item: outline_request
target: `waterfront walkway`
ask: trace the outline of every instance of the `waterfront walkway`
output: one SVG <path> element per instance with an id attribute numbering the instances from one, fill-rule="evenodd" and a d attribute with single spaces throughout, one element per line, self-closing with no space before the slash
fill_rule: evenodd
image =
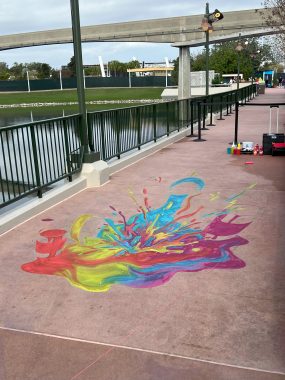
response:
<path id="1" fill-rule="evenodd" d="M 234 113 L 203 132 L 204 142 L 195 142 L 193 137 L 187 137 L 112 175 L 110 182 L 99 188 L 90 188 L 45 211 L 0 237 L 0 380 L 95 380 L 241 380 L 274 380 L 285 379 L 285 169 L 285 157 L 234 155 L 227 155 L 226 151 L 234 135 Z M 269 107 L 240 107 L 239 140 L 262 144 L 262 134 L 268 130 Z M 53 258 L 22 266 L 35 260 L 36 240 L 38 255 L 44 257 L 62 247 L 62 229 L 69 231 L 66 235 L 73 246 Z M 265 95 L 261 95 L 251 102 L 285 102 L 285 89 L 268 89 Z M 279 132 L 285 132 L 285 107 L 280 110 Z M 105 229 L 96 241 L 95 237 L 105 222 Z M 90 220 L 82 218 L 76 219 L 85 214 L 94 215 Z M 96 255 L 96 269 L 91 265 Z M 113 249 L 115 253 L 104 261 Z M 98 292 L 85 291 L 88 287 Z M 140 216 L 129 220 L 135 214 Z"/>

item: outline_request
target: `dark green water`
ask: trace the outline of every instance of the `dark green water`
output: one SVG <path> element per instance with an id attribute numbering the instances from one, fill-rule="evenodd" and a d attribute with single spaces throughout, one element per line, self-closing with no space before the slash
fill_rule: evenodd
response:
<path id="1" fill-rule="evenodd" d="M 78 106 L 74 104 L 74 106 L 64 106 L 43 107 L 11 108 L 0 109 L 0 128 L 10 126 L 28 123 L 32 121 L 36 121 L 55 118 L 74 114 L 79 113 Z M 134 106 L 137 104 L 127 104 L 129 103 L 115 104 L 110 103 L 106 104 L 87 105 L 87 111 L 91 112 L 94 111 L 104 110 Z"/>
<path id="2" fill-rule="evenodd" d="M 78 107 L 68 107 L 64 109 L 57 107 L 52 107 L 30 108 L 20 108 L 0 109 L 0 127 L 4 127 L 28 123 L 32 121 L 35 121 L 65 116 L 72 114 L 78 113 Z"/>

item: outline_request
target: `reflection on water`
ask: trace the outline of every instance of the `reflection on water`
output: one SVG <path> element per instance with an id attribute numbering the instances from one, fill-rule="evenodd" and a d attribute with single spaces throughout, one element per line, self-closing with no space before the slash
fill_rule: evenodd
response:
<path id="1" fill-rule="evenodd" d="M 23 124 L 36 121 L 55 118 L 69 115 L 78 113 L 78 109 L 77 106 L 70 106 L 64 109 L 57 107 L 28 108 L 20 108 L 0 109 L 0 127 L 4 127 L 16 125 Z"/>
<path id="2" fill-rule="evenodd" d="M 63 106 L 65 108 L 55 106 L 51 107 L 38 107 L 16 108 L 12 108 L 0 109 L 0 128 L 10 126 L 28 123 L 32 121 L 36 121 L 55 118 L 65 116 L 71 115 L 79 113 L 78 105 Z M 95 111 L 112 109 L 130 107 L 130 104 L 124 104 L 120 103 L 116 104 L 87 104 L 87 111 L 91 112 Z M 136 106 L 138 104 L 132 104 L 132 106 Z"/>

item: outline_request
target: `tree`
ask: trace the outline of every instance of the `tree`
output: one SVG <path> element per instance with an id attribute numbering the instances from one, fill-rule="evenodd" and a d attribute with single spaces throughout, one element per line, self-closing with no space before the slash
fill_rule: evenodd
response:
<path id="1" fill-rule="evenodd" d="M 179 64 L 179 57 L 177 57 L 177 58 L 173 60 L 174 68 L 172 72 L 172 76 L 173 82 L 176 86 L 178 84 L 178 80 Z"/>
<path id="2" fill-rule="evenodd" d="M 272 38 L 267 38 L 272 47 L 274 51 L 275 55 L 279 60 L 284 59 L 285 55 L 285 0 L 264 0 L 264 6 L 266 11 L 260 11 L 267 25 L 277 30 L 278 34 Z M 270 9 L 273 11 L 270 14 L 267 10 Z"/>
<path id="3" fill-rule="evenodd" d="M 6 80 L 10 77 L 8 65 L 4 62 L 0 62 L 0 80 Z"/>
<path id="4" fill-rule="evenodd" d="M 67 65 L 68 69 L 70 70 L 72 74 L 71 76 L 76 76 L 76 67 L 75 58 L 76 57 L 72 56 L 69 63 Z"/>
<path id="5" fill-rule="evenodd" d="M 14 79 L 19 80 L 26 79 L 27 64 L 19 63 L 15 62 L 11 68 L 9 69 L 10 73 L 10 74 Z"/>
<path id="6" fill-rule="evenodd" d="M 101 70 L 99 65 L 94 66 L 90 67 L 89 67 L 83 70 L 85 70 L 85 75 L 88 76 L 101 76 Z"/>
<path id="7" fill-rule="evenodd" d="M 46 78 L 50 78 L 52 69 L 50 65 L 45 63 L 42 63 L 40 67 L 39 78 L 45 79 Z"/>
<path id="8" fill-rule="evenodd" d="M 122 76 L 127 73 L 127 68 L 126 64 L 116 60 L 112 60 L 114 61 L 110 61 L 108 65 L 111 76 L 117 77 L 118 76 Z"/>
<path id="9" fill-rule="evenodd" d="M 137 60 L 133 60 L 131 61 L 126 63 L 126 68 L 129 69 L 133 69 L 140 68 L 140 62 Z"/>
<path id="10" fill-rule="evenodd" d="M 45 63 L 36 62 L 32 62 L 32 63 L 27 64 L 28 70 L 31 71 L 35 72 L 36 74 L 37 79 L 45 79 L 50 78 L 52 70 L 51 66 Z"/>
<path id="11" fill-rule="evenodd" d="M 242 39 L 240 42 L 243 48 L 239 53 L 236 49 L 237 45 L 237 41 L 232 41 L 216 44 L 211 48 L 209 56 L 209 69 L 214 71 L 219 74 L 237 74 L 239 63 L 240 72 L 247 81 L 258 69 L 262 67 L 262 63 L 266 61 L 276 65 L 270 46 L 265 44 L 261 45 L 256 38 L 252 38 L 246 41 Z M 204 71 L 206 66 L 206 52 L 204 50 L 195 56 L 191 56 L 191 71 Z M 173 76 L 176 80 L 177 84 L 179 61 L 178 57 L 174 62 L 174 67 Z"/>
<path id="12" fill-rule="evenodd" d="M 203 71 L 205 70 L 206 62 L 206 50 L 204 49 L 203 51 L 194 56 L 191 55 L 190 57 L 190 61 L 191 71 Z"/>
<path id="13" fill-rule="evenodd" d="M 222 44 L 215 44 L 210 53 L 209 63 L 210 69 L 215 70 L 215 72 L 222 74 L 229 74 L 237 72 L 238 62 L 240 67 L 240 74 L 241 72 L 247 81 L 251 77 L 253 73 L 259 69 L 265 60 L 274 62 L 272 52 L 269 46 L 265 44 L 262 46 L 255 37 L 247 40 L 241 40 L 240 42 L 243 49 L 239 53 L 236 49 L 238 43 L 235 41 L 226 42 Z"/>

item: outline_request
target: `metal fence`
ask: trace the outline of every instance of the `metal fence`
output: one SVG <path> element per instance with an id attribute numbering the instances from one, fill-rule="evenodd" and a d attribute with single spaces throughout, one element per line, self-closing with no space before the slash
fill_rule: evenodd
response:
<path id="1" fill-rule="evenodd" d="M 81 170 L 82 162 L 82 149 L 80 135 L 80 127 L 81 115 L 71 116 L 47 120 L 9 127 L 0 128 L 0 198 L 1 196 L 0 208 L 5 206 L 23 197 L 35 192 L 41 197 L 44 189 L 50 185 L 65 178 L 72 180 L 72 175 Z"/>
<path id="2" fill-rule="evenodd" d="M 41 198 L 43 190 L 52 184 L 65 178 L 72 180 L 72 175 L 82 169 L 83 153 L 87 148 L 82 145 L 81 130 L 81 114 L 52 119 L 15 126 L 0 128 L 0 208 L 32 193 L 37 193 Z M 137 149 L 148 143 L 155 142 L 161 138 L 184 128 L 191 127 L 192 135 L 195 122 L 205 125 L 206 118 L 210 113 L 210 125 L 214 113 L 218 113 L 223 120 L 223 113 L 229 114 L 233 112 L 233 108 L 236 102 L 245 103 L 251 99 L 256 93 L 256 86 L 252 85 L 236 91 L 231 91 L 214 95 L 141 106 L 87 113 L 88 135 L 88 144 L 91 151 L 100 152 L 100 159 L 107 161 L 115 157 L 120 158 L 122 154 Z"/>
<path id="3" fill-rule="evenodd" d="M 120 158 L 122 154 L 135 149 L 139 149 L 144 145 L 151 142 L 155 142 L 160 138 L 167 136 L 184 128 L 191 126 L 193 134 L 193 126 L 198 120 L 198 105 L 202 104 L 201 118 L 204 126 L 208 112 L 210 115 L 210 124 L 212 124 L 212 118 L 214 113 L 219 113 L 222 120 L 224 111 L 228 115 L 233 112 L 233 108 L 237 100 L 245 103 L 250 100 L 256 92 L 256 86 L 254 85 L 237 90 L 208 96 L 162 103 L 103 111 L 91 112 L 88 113 L 88 128 L 89 146 L 92 151 L 100 152 L 100 159 L 107 161 L 115 157 Z"/>
<path id="4" fill-rule="evenodd" d="M 71 77 L 69 78 L 62 78 L 62 80 L 58 79 L 30 79 L 28 83 L 27 79 L 21 80 L 0 80 L 0 92 L 11 91 L 31 91 L 50 90 L 75 89 L 77 86 L 77 81 L 76 77 Z M 115 77 L 93 77 L 85 76 L 85 87 L 88 88 L 113 87 L 129 87 L 129 76 Z M 132 87 L 164 87 L 166 84 L 166 78 L 163 76 L 150 76 L 138 77 L 134 76 L 131 80 Z M 167 77 L 168 86 L 174 86 L 175 84 L 172 77 Z"/>
<path id="5" fill-rule="evenodd" d="M 190 101 L 180 101 L 154 104 L 104 111 L 88 113 L 89 143 L 91 150 L 101 152 L 101 160 L 108 160 L 116 156 L 120 159 L 120 155 L 136 148 L 139 149 L 144 145 L 165 136 L 186 126 L 187 120 L 183 120 L 182 115 L 183 109 L 187 111 L 187 103 Z"/>

